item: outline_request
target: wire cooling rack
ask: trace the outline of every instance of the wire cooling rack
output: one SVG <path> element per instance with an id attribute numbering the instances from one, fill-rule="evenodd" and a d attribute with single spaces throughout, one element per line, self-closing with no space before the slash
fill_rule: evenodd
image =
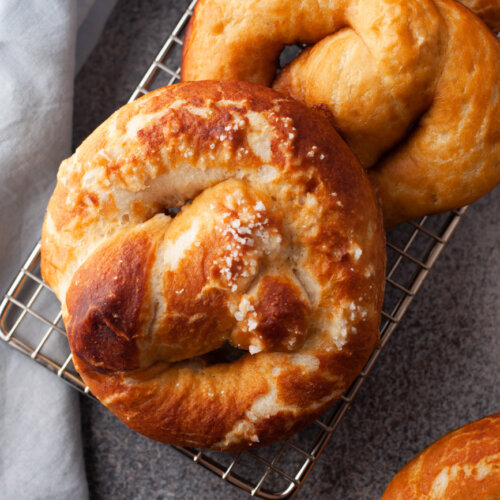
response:
<path id="1" fill-rule="evenodd" d="M 459 210 L 406 223 L 388 232 L 387 239 L 387 254 L 388 260 L 385 297 L 381 325 L 381 342 L 354 383 L 330 410 L 306 429 L 298 433 L 289 440 L 259 449 L 235 454 L 179 447 L 178 450 L 225 480 L 257 497 L 271 499 L 288 498 L 298 491 L 343 417 L 361 386 L 456 227 L 465 212 L 465 207 Z M 51 290 L 43 281 L 40 274 L 40 242 L 33 250 L 0 304 L 0 338 L 10 345 L 57 374 L 63 380 L 79 391 L 93 397 L 74 368 L 61 315 L 60 304 Z M 183 33 L 197 0 L 193 0 L 188 7 L 131 96 L 130 101 L 158 87 L 180 81 L 180 61 Z"/>

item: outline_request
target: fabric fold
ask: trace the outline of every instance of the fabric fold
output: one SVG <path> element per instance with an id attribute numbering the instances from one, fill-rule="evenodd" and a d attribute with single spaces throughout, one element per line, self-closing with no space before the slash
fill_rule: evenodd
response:
<path id="1" fill-rule="evenodd" d="M 73 100 L 73 84 L 77 59 L 79 66 L 93 47 L 116 0 L 4 0 L 0 5 L 0 80 L 2 87 L 0 102 L 0 290 L 2 298 L 39 237 L 46 205 L 55 184 L 57 168 L 62 159 L 70 154 Z M 0 342 L 0 496 L 3 500 L 18 499 L 87 499 L 88 495 L 82 450 L 78 393 L 41 366 Z"/>

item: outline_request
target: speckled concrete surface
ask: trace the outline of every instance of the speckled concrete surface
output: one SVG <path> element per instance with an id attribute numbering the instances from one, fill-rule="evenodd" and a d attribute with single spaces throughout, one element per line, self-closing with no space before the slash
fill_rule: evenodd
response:
<path id="1" fill-rule="evenodd" d="M 310 474 L 296 498 L 339 499 L 377 499 L 394 473 L 418 451 L 447 431 L 500 409 L 500 306 L 500 193 L 498 189 L 469 209 L 469 210 L 361 389 L 354 403 Z M 86 467 L 92 499 L 161 499 L 165 498 L 236 499 L 249 496 L 195 464 L 170 447 L 153 442 L 130 431 L 98 403 L 82 396 L 82 419 Z M 100 43 L 77 78 L 75 97 L 75 144 L 77 144 L 117 107 L 126 101 L 162 42 L 176 22 L 188 2 L 122 0 L 118 5 L 108 23 Z"/>

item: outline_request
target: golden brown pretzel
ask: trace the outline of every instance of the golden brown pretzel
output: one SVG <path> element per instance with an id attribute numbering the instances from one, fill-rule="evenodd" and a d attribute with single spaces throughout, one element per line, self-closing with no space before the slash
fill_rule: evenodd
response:
<path id="1" fill-rule="evenodd" d="M 97 129 L 59 169 L 57 186 L 49 205 L 42 236 L 42 273 L 61 301 L 74 364 L 94 394 L 130 427 L 152 438 L 171 443 L 235 450 L 284 438 L 325 410 L 353 381 L 377 343 L 384 276 L 385 252 L 381 215 L 367 175 L 322 112 L 312 110 L 272 90 L 244 82 L 197 82 L 163 88 L 121 108 Z M 228 343 L 248 352 L 234 362 L 220 362 L 213 353 Z M 173 220 L 164 213 L 166 208 L 182 205 L 192 199 Z"/>
<path id="2" fill-rule="evenodd" d="M 187 80 L 218 79 L 242 79 L 269 85 L 309 105 L 325 103 L 333 113 L 336 126 L 365 167 L 370 167 L 369 175 L 381 199 L 386 226 L 422 215 L 443 211 L 470 203 L 490 190 L 500 182 L 500 124 L 500 43 L 481 21 L 464 7 L 451 0 L 385 0 L 301 1 L 264 0 L 250 3 L 237 0 L 200 0 L 187 31 L 182 62 L 182 79 Z M 284 69 L 274 82 L 279 54 L 285 45 L 298 42 L 314 44 Z"/>
<path id="3" fill-rule="evenodd" d="M 500 412 L 466 425 L 444 436 L 421 452 L 397 474 L 389 484 L 381 500 L 500 500 Z"/>
<path id="4" fill-rule="evenodd" d="M 500 32 L 500 0 L 460 0 L 460 2 L 471 10 L 475 14 L 479 17 L 496 33 Z"/>

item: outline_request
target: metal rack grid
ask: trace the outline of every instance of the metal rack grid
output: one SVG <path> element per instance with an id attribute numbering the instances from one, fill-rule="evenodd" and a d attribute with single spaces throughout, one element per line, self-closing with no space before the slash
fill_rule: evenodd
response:
<path id="1" fill-rule="evenodd" d="M 235 454 L 177 447 L 179 451 L 227 481 L 255 496 L 271 499 L 288 498 L 298 491 L 343 417 L 393 332 L 466 211 L 466 207 L 459 210 L 406 223 L 387 233 L 387 252 L 388 260 L 385 297 L 381 325 L 381 342 L 368 361 L 360 375 L 342 397 L 326 414 L 289 440 L 259 449 Z M 57 374 L 63 380 L 79 391 L 93 397 L 74 368 L 61 315 L 60 305 L 52 291 L 43 281 L 40 274 L 40 242 L 33 250 L 0 304 L 0 338 L 10 345 Z M 130 101 L 156 88 L 177 82 L 180 78 L 179 66 L 183 32 L 192 13 L 196 0 L 192 0 L 188 7 L 131 96 Z"/>

